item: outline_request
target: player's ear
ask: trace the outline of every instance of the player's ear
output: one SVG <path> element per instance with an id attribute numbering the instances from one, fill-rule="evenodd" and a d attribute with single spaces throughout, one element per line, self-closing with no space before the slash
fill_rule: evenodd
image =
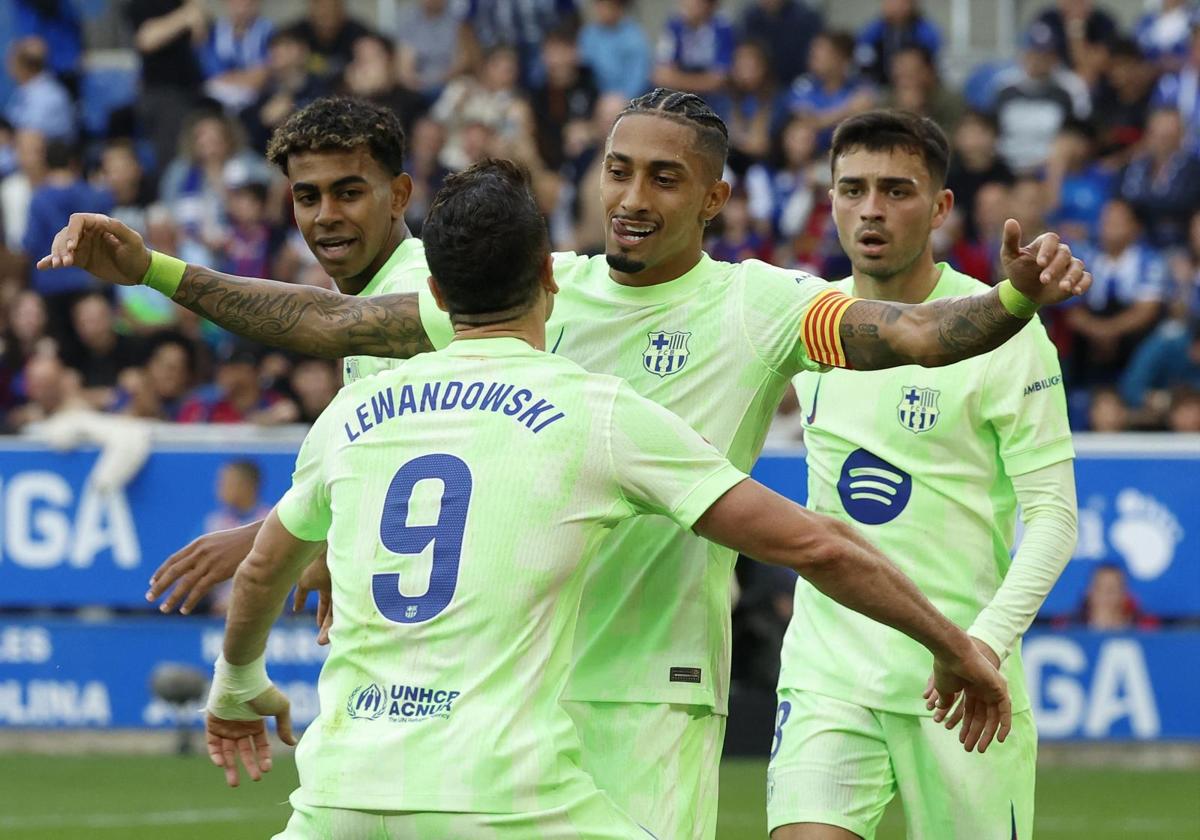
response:
<path id="1" fill-rule="evenodd" d="M 430 275 L 427 281 L 429 289 L 437 305 L 440 310 L 449 312 L 441 290 L 434 277 Z"/>
<path id="2" fill-rule="evenodd" d="M 402 172 L 391 180 L 391 213 L 393 220 L 398 219 L 404 216 L 413 191 L 413 183 L 411 178 L 406 172 Z"/>
<path id="3" fill-rule="evenodd" d="M 702 214 L 703 221 L 708 222 L 715 218 L 723 209 L 731 194 L 731 185 L 723 179 L 718 179 L 709 190 Z"/>
<path id="4" fill-rule="evenodd" d="M 553 258 L 548 251 L 545 256 L 540 270 L 539 281 L 543 289 L 551 295 L 558 294 L 559 288 L 553 274 Z"/>
<path id="5" fill-rule="evenodd" d="M 954 206 L 954 196 L 951 190 L 944 188 L 939 190 L 935 196 L 931 225 L 932 229 L 939 229 L 946 221 L 950 213 Z"/>

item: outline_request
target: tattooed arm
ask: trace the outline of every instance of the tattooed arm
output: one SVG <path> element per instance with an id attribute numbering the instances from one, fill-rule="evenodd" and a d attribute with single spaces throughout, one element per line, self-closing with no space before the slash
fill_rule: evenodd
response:
<path id="1" fill-rule="evenodd" d="M 1029 321 L 1012 315 L 1003 307 L 996 290 L 980 295 L 941 299 L 918 305 L 869 300 L 857 300 L 846 309 L 840 324 L 840 335 L 847 362 L 855 370 L 872 370 L 910 364 L 932 367 L 946 365 L 993 350 L 1018 332 Z"/>
<path id="2" fill-rule="evenodd" d="M 848 364 L 855 369 L 866 370 L 913 364 L 929 367 L 946 365 L 991 351 L 1013 337 L 1029 320 L 1011 315 L 1002 303 L 996 288 L 983 294 L 935 300 L 915 305 L 872 300 L 857 300 L 845 309 L 838 330 Z M 1010 218 L 1005 224 L 1000 259 L 1013 288 L 1038 305 L 1050 305 L 1084 293 L 1091 284 L 1091 275 L 1054 232 L 1044 233 L 1025 246 L 1020 245 L 1021 230 L 1018 223 Z"/>
<path id="3" fill-rule="evenodd" d="M 407 358 L 433 349 L 420 320 L 417 294 L 398 294 L 359 298 L 319 288 L 228 275 L 195 265 L 188 265 L 173 301 L 237 334 L 262 343 L 311 355 L 332 358 L 354 355 Z"/>
<path id="4" fill-rule="evenodd" d="M 359 355 L 405 358 L 433 349 L 421 324 L 416 294 L 403 294 L 358 298 L 323 289 L 228 275 L 198 265 L 187 265 L 173 301 L 233 332 L 265 344 L 325 358 Z M 98 214 L 72 214 L 67 226 L 56 235 L 49 255 L 38 261 L 39 270 L 76 265 L 108 283 L 137 286 L 150 266 L 151 256 L 140 235 L 117 220 Z"/>

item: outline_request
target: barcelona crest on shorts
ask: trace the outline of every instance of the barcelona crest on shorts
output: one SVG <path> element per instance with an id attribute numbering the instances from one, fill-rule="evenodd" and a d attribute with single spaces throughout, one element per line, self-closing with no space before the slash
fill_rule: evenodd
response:
<path id="1" fill-rule="evenodd" d="M 689 357 L 688 341 L 691 336 L 690 332 L 660 332 L 648 333 L 648 344 L 643 353 L 643 366 L 650 373 L 663 377 L 676 373 L 685 366 Z"/>
<path id="2" fill-rule="evenodd" d="M 901 426 L 916 434 L 930 430 L 935 426 L 940 415 L 938 404 L 939 390 L 905 385 L 901 392 L 901 397 L 898 407 L 898 418 Z"/>

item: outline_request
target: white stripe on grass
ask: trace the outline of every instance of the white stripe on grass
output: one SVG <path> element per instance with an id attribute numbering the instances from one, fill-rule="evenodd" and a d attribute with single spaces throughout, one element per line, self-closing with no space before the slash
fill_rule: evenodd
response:
<path id="1" fill-rule="evenodd" d="M 218 808 L 129 813 L 52 814 L 17 816 L 0 816 L 0 830 L 74 827 L 85 828 L 105 828 L 238 822 L 249 817 L 271 816 L 271 812 L 260 808 Z"/>

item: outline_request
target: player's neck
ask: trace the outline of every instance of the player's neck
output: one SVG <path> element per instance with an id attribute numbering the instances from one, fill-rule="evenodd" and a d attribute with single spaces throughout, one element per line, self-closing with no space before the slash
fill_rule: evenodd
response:
<path id="1" fill-rule="evenodd" d="M 626 273 L 610 267 L 610 276 L 617 284 L 635 287 L 645 287 L 658 285 L 674 281 L 691 271 L 699 262 L 703 254 L 702 248 L 698 244 L 695 249 L 689 249 L 654 266 L 646 268 L 636 273 Z"/>
<path id="2" fill-rule="evenodd" d="M 928 248 L 906 271 L 884 278 L 873 277 L 855 268 L 854 273 L 854 296 L 861 298 L 911 304 L 918 304 L 926 301 L 939 281 L 941 272 L 932 257 L 932 250 Z"/>
<path id="3" fill-rule="evenodd" d="M 539 350 L 546 350 L 546 317 L 544 309 L 535 306 L 516 317 L 487 324 L 473 324 L 455 320 L 454 325 L 454 340 L 466 340 L 508 337 L 522 340 Z"/>
<path id="4" fill-rule="evenodd" d="M 357 275 L 345 278 L 334 278 L 335 284 L 343 294 L 352 295 L 358 295 L 365 289 L 379 271 L 387 262 L 402 242 L 411 236 L 403 217 L 394 223 L 388 239 L 365 269 Z"/>

